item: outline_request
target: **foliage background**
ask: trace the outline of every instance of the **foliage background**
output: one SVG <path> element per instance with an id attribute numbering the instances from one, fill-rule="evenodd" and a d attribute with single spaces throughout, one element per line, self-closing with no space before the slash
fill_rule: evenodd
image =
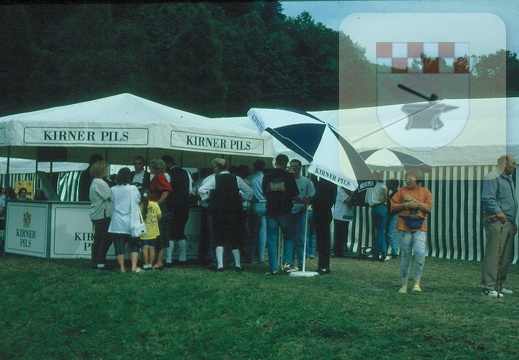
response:
<path id="1" fill-rule="evenodd" d="M 342 107 L 375 106 L 375 66 L 366 59 L 364 49 L 351 41 L 347 34 L 337 32 L 317 23 L 305 12 L 294 18 L 283 16 L 281 3 L 277 1 L 239 2 L 107 3 L 55 3 L 0 6 L 0 97 L 0 116 L 94 99 L 127 92 L 170 106 L 207 116 L 243 116 L 250 107 L 289 107 L 315 111 L 339 108 L 339 102 Z M 503 77 L 507 78 L 506 96 L 519 96 L 519 61 L 516 54 L 504 50 L 472 59 L 471 97 L 503 97 L 503 91 L 495 87 Z M 339 71 L 347 72 L 341 77 L 353 85 L 339 97 Z"/>

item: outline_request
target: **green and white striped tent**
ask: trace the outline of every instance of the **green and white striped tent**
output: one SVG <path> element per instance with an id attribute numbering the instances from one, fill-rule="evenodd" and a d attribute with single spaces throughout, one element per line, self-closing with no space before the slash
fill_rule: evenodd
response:
<path id="1" fill-rule="evenodd" d="M 519 98 L 470 99 L 463 120 L 457 119 L 455 110 L 443 118 L 445 125 L 449 121 L 465 121 L 460 132 L 451 137 L 451 142 L 436 148 L 432 146 L 418 150 L 405 148 L 405 135 L 426 143 L 429 136 L 436 136 L 440 130 L 423 129 L 399 130 L 402 137 L 395 139 L 386 131 L 377 116 L 377 108 L 342 110 L 335 114 L 328 112 L 317 112 L 311 113 L 326 121 L 337 122 L 341 132 L 358 151 L 386 148 L 401 151 L 418 158 L 433 167 L 431 173 L 426 173 L 424 185 L 430 190 L 433 196 L 433 209 L 428 219 L 428 256 L 450 259 L 481 260 L 484 253 L 484 230 L 481 223 L 481 189 L 483 176 L 495 168 L 499 156 L 509 153 L 519 158 Z M 370 208 L 357 208 L 356 218 L 351 227 L 348 246 L 351 251 L 357 252 L 360 246 L 364 247 L 372 244 Z M 401 106 L 391 106 L 388 111 L 395 111 L 393 119 L 402 126 L 409 120 L 407 114 L 402 114 Z M 403 181 L 403 171 L 388 168 L 383 171 L 385 180 L 394 177 Z M 447 102 L 460 108 L 467 105 L 467 100 L 454 100 Z M 519 248 L 516 237 L 514 264 L 519 258 Z M 519 185 L 514 175 L 517 190 Z"/>

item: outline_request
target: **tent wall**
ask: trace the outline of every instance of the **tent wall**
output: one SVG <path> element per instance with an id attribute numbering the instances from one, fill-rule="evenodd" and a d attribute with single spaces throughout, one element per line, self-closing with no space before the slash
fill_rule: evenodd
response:
<path id="1" fill-rule="evenodd" d="M 79 179 L 82 171 L 71 171 L 69 172 L 64 172 L 59 174 L 58 181 L 58 187 L 57 192 L 59 196 L 61 201 L 78 201 L 78 197 Z"/>
<path id="2" fill-rule="evenodd" d="M 484 230 L 481 219 L 482 217 L 481 200 L 482 180 L 477 178 L 482 177 L 496 167 L 494 166 L 487 165 L 481 166 L 437 167 L 429 174 L 425 174 L 424 186 L 431 191 L 433 198 L 433 209 L 428 218 L 428 230 L 427 234 L 428 256 L 449 259 L 481 261 L 484 255 L 485 242 L 484 237 Z M 355 219 L 350 226 L 347 246 L 350 251 L 358 252 L 359 246 L 367 247 L 372 245 L 372 223 L 369 207 L 357 207 L 355 213 Z M 399 179 L 403 185 L 403 172 L 385 171 L 384 176 L 384 182 L 393 177 Z M 519 259 L 519 247 L 515 236 L 515 241 L 513 262 L 516 263 Z M 513 177 L 517 190 L 519 185 L 516 176 Z"/>
<path id="3" fill-rule="evenodd" d="M 10 174 L 9 176 L 9 180 L 7 183 L 7 175 L 5 174 L 0 174 L 0 183 L 3 187 L 8 183 L 11 187 L 15 188 L 15 183 L 18 181 L 28 180 L 29 181 L 34 181 L 34 190 L 41 188 L 41 182 L 39 178 L 33 173 L 21 174 L 23 173 L 18 173 L 16 174 Z"/>

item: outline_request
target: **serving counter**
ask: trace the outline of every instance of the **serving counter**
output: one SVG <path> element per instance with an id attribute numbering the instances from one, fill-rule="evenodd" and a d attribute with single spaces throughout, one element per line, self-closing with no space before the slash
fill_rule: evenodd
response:
<path id="1" fill-rule="evenodd" d="M 7 204 L 5 238 L 5 252 L 45 258 L 51 258 L 55 259 L 90 258 L 94 235 L 93 226 L 89 217 L 90 203 L 84 202 L 36 201 L 9 201 Z M 187 237 L 187 260 L 198 259 L 202 213 L 199 208 L 192 208 L 189 217 L 185 233 Z M 108 258 L 115 258 L 112 245 L 108 253 Z M 174 258 L 178 259 L 178 249 L 175 247 Z"/>

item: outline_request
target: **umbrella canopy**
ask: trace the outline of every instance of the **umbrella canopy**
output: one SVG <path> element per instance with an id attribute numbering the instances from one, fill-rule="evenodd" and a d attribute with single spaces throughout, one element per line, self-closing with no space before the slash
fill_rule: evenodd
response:
<path id="1" fill-rule="evenodd" d="M 359 153 L 365 160 L 366 164 L 378 167 L 402 169 L 417 168 L 427 172 L 431 171 L 431 166 L 430 166 L 417 158 L 399 151 L 383 148 L 381 149 L 364 151 Z"/>
<path id="2" fill-rule="evenodd" d="M 303 111 L 282 109 L 269 109 L 253 108 L 248 111 L 249 118 L 256 126 L 261 134 L 265 130 L 288 148 L 306 159 L 309 163 L 309 172 L 350 190 L 361 189 L 374 186 L 376 182 L 371 172 L 360 155 L 338 132 L 333 126 Z"/>

